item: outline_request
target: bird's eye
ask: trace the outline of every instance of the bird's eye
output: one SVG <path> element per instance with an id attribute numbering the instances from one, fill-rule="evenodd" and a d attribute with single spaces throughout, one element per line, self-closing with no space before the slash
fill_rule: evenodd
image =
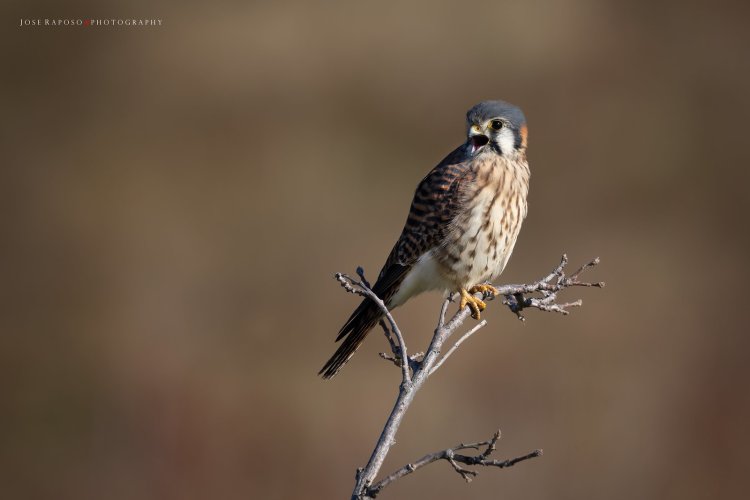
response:
<path id="1" fill-rule="evenodd" d="M 490 123 L 490 128 L 493 130 L 497 131 L 501 129 L 504 125 L 502 121 L 500 120 L 492 120 Z"/>

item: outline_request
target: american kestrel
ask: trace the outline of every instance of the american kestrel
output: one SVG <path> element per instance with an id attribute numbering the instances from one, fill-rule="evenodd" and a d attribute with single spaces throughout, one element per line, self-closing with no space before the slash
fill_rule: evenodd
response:
<path id="1" fill-rule="evenodd" d="M 447 294 L 460 293 L 460 307 L 470 306 L 472 317 L 478 320 L 486 304 L 472 295 L 478 292 L 494 294 L 498 291 L 489 284 L 501 274 L 512 252 L 523 221 L 526 216 L 530 173 L 526 156 L 527 128 L 524 115 L 520 109 L 500 100 L 480 102 L 467 112 L 467 140 L 444 159 L 419 183 L 402 233 L 389 255 L 372 289 L 391 310 L 424 291 L 441 290 Z M 326 379 L 334 377 L 360 346 L 369 331 L 378 324 L 383 315 L 375 303 L 365 298 L 342 327 L 336 340 L 345 339 L 319 373 Z"/>

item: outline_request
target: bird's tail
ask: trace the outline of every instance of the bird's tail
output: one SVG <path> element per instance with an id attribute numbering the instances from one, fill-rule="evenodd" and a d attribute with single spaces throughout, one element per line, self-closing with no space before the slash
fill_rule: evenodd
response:
<path id="1" fill-rule="evenodd" d="M 344 338 L 343 342 L 336 351 L 332 357 L 328 360 L 319 373 L 325 379 L 329 379 L 335 376 L 347 361 L 351 358 L 362 343 L 370 330 L 375 327 L 383 316 L 381 309 L 371 300 L 366 297 L 353 313 L 341 329 L 335 341 L 338 341 Z"/>

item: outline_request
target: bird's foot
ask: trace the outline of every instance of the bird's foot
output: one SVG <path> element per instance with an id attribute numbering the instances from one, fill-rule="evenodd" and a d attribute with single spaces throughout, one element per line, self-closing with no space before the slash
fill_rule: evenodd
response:
<path id="1" fill-rule="evenodd" d="M 481 285 L 476 285 L 472 287 L 468 290 L 469 293 L 474 294 L 480 292 L 487 295 L 493 297 L 499 294 L 499 290 L 493 286 L 489 284 L 479 284 Z"/>
<path id="2" fill-rule="evenodd" d="M 486 308 L 486 304 L 482 300 L 477 298 L 473 296 L 471 292 L 466 290 L 462 288 L 460 291 L 461 298 L 460 305 L 459 309 L 462 309 L 468 305 L 471 310 L 471 315 L 473 319 L 479 320 L 481 311 Z M 471 291 L 472 290 L 477 287 L 472 287 Z"/>

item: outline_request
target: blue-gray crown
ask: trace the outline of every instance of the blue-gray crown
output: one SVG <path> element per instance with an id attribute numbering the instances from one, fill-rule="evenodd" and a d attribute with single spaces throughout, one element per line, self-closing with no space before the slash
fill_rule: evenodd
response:
<path id="1" fill-rule="evenodd" d="M 519 130 L 526 122 L 523 112 L 516 106 L 500 100 L 482 101 L 472 107 L 467 113 L 467 120 L 470 125 L 475 123 L 480 124 L 497 117 L 503 118 L 509 121 L 512 125 L 514 129 Z"/>

